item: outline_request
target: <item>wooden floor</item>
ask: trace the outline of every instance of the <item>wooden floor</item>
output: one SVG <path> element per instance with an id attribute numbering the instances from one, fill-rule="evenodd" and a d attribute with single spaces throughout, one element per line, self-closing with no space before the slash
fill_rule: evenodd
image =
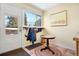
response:
<path id="1" fill-rule="evenodd" d="M 30 56 L 28 53 L 21 48 L 8 52 L 1 54 L 0 55 L 1 56 Z"/>
<path id="2" fill-rule="evenodd" d="M 31 55 L 27 53 L 24 49 L 20 48 L 12 51 L 11 51 L 1 54 L 0 55 L 1 56 L 29 56 Z M 30 50 L 31 50 L 39 46 L 41 46 L 41 44 L 39 43 L 25 47 Z"/>
<path id="3" fill-rule="evenodd" d="M 75 52 L 72 50 L 61 47 L 53 44 L 50 45 L 51 51 L 52 49 L 55 53 L 56 54 L 52 54 L 49 50 L 40 51 L 41 49 L 42 48 L 40 43 L 38 43 L 33 45 L 32 45 L 22 48 L 11 51 L 6 53 L 0 54 L 0 56 L 75 56 Z"/>

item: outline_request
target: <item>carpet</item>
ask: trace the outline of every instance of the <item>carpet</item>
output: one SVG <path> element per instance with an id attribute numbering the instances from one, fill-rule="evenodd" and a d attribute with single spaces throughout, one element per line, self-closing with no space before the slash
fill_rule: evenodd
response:
<path id="1" fill-rule="evenodd" d="M 62 56 L 62 54 L 60 50 L 56 48 L 50 47 L 50 48 L 54 53 L 53 55 L 52 52 L 47 49 L 42 51 L 39 50 L 41 50 L 41 46 L 39 47 L 38 47 L 32 50 L 31 52 L 32 52 L 37 56 Z"/>
<path id="2" fill-rule="evenodd" d="M 51 54 L 53 53 L 47 49 L 42 51 L 40 51 L 42 47 L 40 46 L 37 47 L 27 51 L 31 52 L 31 54 L 29 55 L 36 56 L 75 56 L 75 54 L 73 50 L 68 49 L 60 47 L 56 45 L 51 45 L 50 48 L 55 54 Z M 26 49 L 26 48 L 25 47 L 25 49 Z"/>

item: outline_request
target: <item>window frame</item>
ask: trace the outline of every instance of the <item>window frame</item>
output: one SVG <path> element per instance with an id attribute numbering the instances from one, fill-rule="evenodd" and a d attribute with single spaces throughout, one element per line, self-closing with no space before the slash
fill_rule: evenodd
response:
<path id="1" fill-rule="evenodd" d="M 27 22 L 25 25 L 25 14 L 28 12 L 32 13 L 32 14 L 36 15 L 36 19 L 37 17 L 38 16 L 39 16 L 41 20 L 40 19 L 41 24 L 38 26 L 31 26 L 34 27 L 42 27 L 42 15 L 37 14 L 31 11 L 26 11 L 24 13 L 24 26 L 31 27 L 27 25 L 26 26 Z"/>

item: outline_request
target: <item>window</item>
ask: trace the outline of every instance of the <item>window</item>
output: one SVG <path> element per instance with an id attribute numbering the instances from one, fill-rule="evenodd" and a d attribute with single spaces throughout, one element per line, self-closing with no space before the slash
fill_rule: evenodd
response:
<path id="1" fill-rule="evenodd" d="M 16 18 L 11 16 L 5 16 L 5 24 L 6 28 L 17 28 L 18 27 Z"/>
<path id="2" fill-rule="evenodd" d="M 41 16 L 33 13 L 31 12 L 25 12 L 24 16 L 25 20 L 26 21 L 24 21 L 26 26 L 41 26 Z"/>
<path id="3" fill-rule="evenodd" d="M 17 18 L 13 16 L 5 16 L 5 33 L 8 34 L 17 34 L 18 26 L 17 22 Z"/>

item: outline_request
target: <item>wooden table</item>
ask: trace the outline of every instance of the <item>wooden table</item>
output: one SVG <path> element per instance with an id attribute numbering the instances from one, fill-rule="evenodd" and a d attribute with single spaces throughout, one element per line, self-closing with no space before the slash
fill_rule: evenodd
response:
<path id="1" fill-rule="evenodd" d="M 73 40 L 76 41 L 76 56 L 79 56 L 79 37 L 74 37 Z"/>
<path id="2" fill-rule="evenodd" d="M 50 51 L 54 54 L 54 52 L 50 49 L 49 44 L 49 39 L 55 39 L 55 37 L 51 36 L 43 36 L 40 38 L 45 39 L 46 39 L 46 47 L 41 49 L 41 51 L 44 50 L 48 49 Z"/>

